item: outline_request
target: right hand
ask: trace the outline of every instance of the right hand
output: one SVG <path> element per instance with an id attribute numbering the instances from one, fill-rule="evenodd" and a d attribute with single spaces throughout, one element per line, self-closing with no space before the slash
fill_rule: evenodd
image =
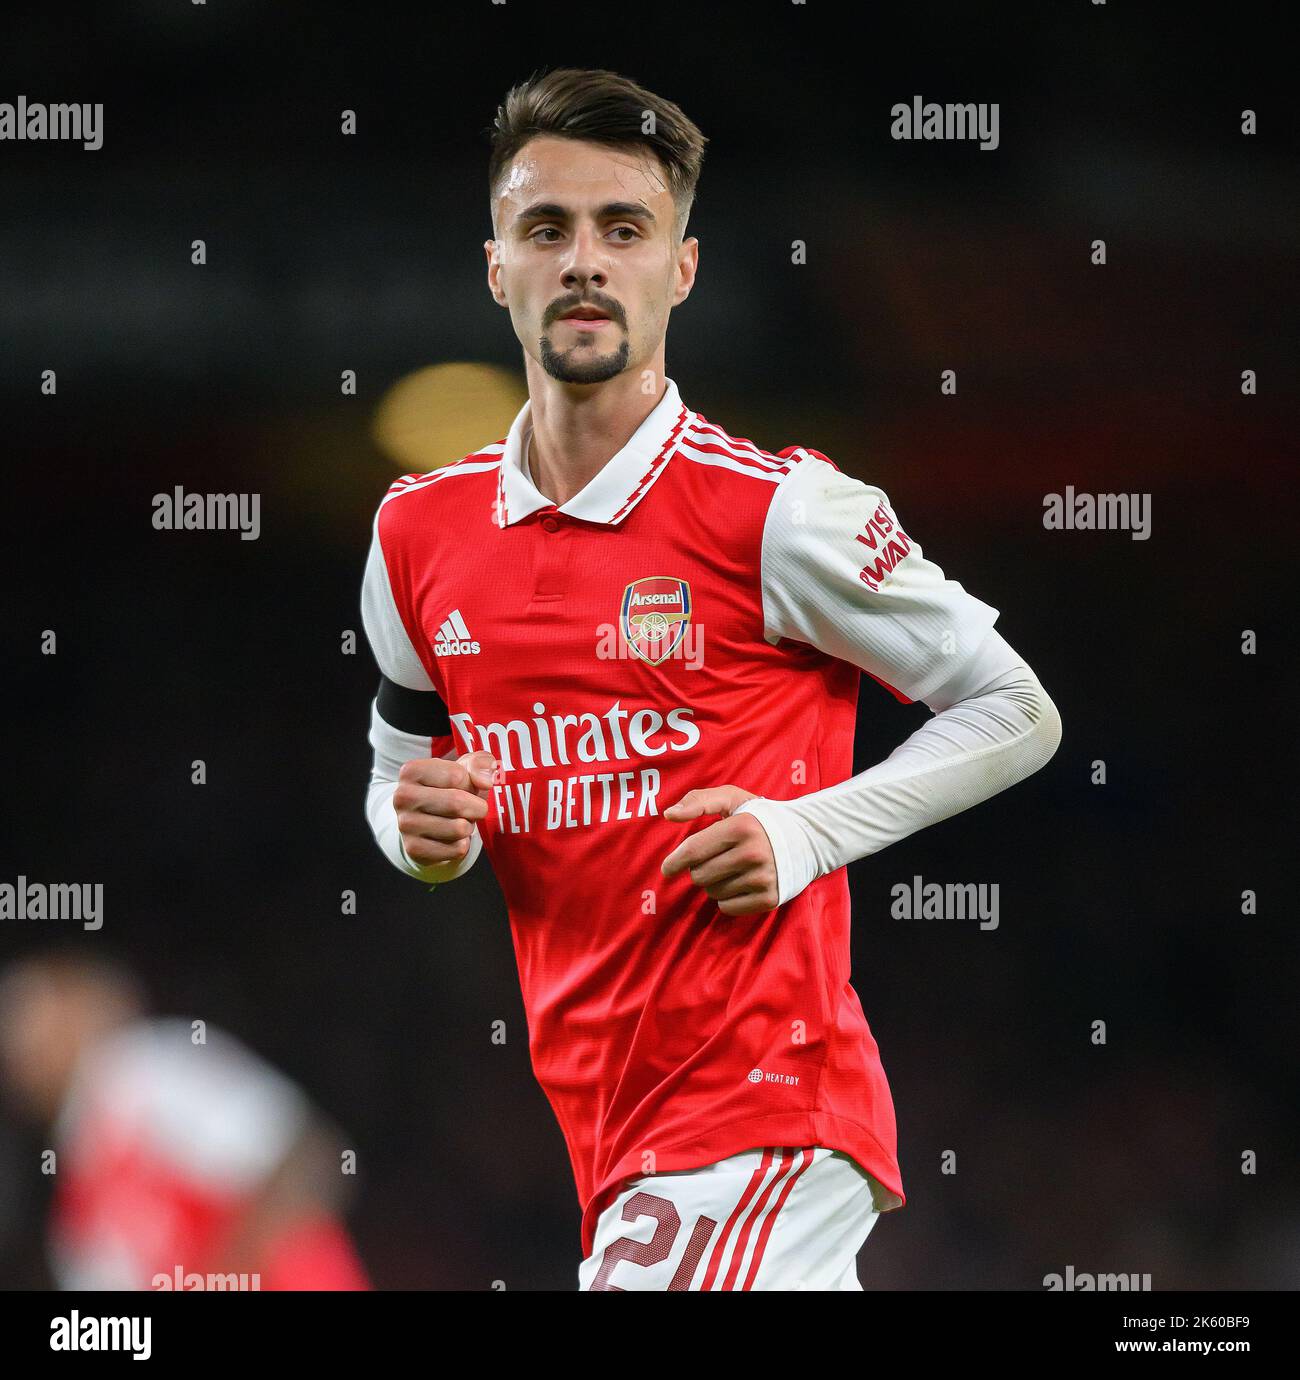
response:
<path id="1" fill-rule="evenodd" d="M 403 848 L 412 862 L 424 866 L 458 861 L 467 855 L 476 822 L 487 816 L 487 792 L 500 778 L 500 764 L 490 753 L 482 750 L 466 754 L 453 761 L 446 758 L 409 760 L 400 768 L 393 801 Z"/>

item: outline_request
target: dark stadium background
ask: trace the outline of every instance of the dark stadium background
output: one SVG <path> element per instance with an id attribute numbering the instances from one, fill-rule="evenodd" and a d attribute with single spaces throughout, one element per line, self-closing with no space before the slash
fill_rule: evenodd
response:
<path id="1" fill-rule="evenodd" d="M 1293 569 L 1295 196 L 1283 133 L 1294 112 L 1269 69 L 1281 8 L 1074 6 L 742 7 L 453 4 L 427 8 L 149 2 L 85 12 L 35 7 L 8 20 L 0 97 L 105 102 L 105 147 L 0 144 L 0 404 L 2 408 L 6 799 L 0 877 L 103 882 L 107 922 L 85 942 L 137 965 L 161 1009 L 222 1024 L 294 1076 L 345 1130 L 361 1166 L 350 1222 L 381 1288 L 574 1288 L 579 1212 L 561 1134 L 532 1076 L 507 921 L 489 862 L 434 896 L 382 860 L 362 815 L 374 670 L 366 647 L 347 657 L 373 507 L 398 468 L 372 438 L 375 408 L 393 384 L 428 363 L 472 361 L 518 368 L 518 345 L 484 287 L 486 127 L 506 87 L 543 65 L 609 66 L 680 102 L 710 138 L 692 229 L 701 241 L 701 281 L 670 327 L 668 367 L 690 405 L 770 449 L 808 443 L 885 489 L 924 550 L 988 603 L 1062 710 L 1065 740 L 1050 767 L 1004 796 L 852 867 L 855 980 L 895 1093 L 907 1207 L 881 1220 L 859 1258 L 866 1289 L 1039 1289 L 1050 1271 L 1151 1272 L 1154 1288 L 1295 1288 L 1300 1282 L 1295 919 L 1280 865 L 1295 853 L 1286 742 L 1293 742 Z M 39 1135 L 0 1119 L 0 1285 L 41 1288 Z M 1000 148 L 891 140 L 889 106 L 914 97 L 1000 102 Z M 262 538 L 153 530 L 151 498 L 174 487 L 262 494 Z M 889 887 L 914 876 L 1001 885 L 1001 925 L 891 919 Z M 1151 537 L 1043 530 L 1043 495 L 1065 489 L 1152 494 Z M 883 757 L 927 715 L 863 681 L 858 769 Z M 0 959 L 81 937 L 65 923 L 3 921 Z M 210 785 L 189 785 L 192 758 L 207 760 Z M 358 135 L 337 133 L 342 109 L 358 111 Z M 208 241 L 208 267 L 189 264 L 193 238 Z M 943 368 L 957 370 L 959 394 L 939 396 Z M 339 395 L 344 368 L 358 370 L 358 396 Z M 1259 111 L 1257 136 L 1239 133 L 1242 109 Z M 44 628 L 58 631 L 58 656 L 39 655 Z M 1092 239 L 1107 240 L 1109 266 L 1090 264 Z M 58 370 L 57 397 L 38 392 L 44 368 Z"/>

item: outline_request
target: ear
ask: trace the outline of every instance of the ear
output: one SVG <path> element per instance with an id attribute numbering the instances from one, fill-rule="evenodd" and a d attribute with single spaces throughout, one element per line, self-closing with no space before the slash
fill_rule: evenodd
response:
<path id="1" fill-rule="evenodd" d="M 698 270 L 698 241 L 694 236 L 683 240 L 677 252 L 676 261 L 677 272 L 672 305 L 677 306 L 688 297 L 694 285 Z"/>
<path id="2" fill-rule="evenodd" d="M 507 306 L 507 299 L 501 284 L 501 266 L 498 240 L 490 239 L 483 242 L 487 264 L 487 278 L 489 290 L 497 304 L 503 307 Z"/>

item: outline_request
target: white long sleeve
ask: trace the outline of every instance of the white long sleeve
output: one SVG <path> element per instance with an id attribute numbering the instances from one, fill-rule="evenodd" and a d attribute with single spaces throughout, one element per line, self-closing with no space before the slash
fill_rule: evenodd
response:
<path id="1" fill-rule="evenodd" d="M 780 905 L 797 895 L 816 878 L 984 801 L 1040 769 L 1053 756 L 1062 735 L 1059 713 L 1032 671 L 996 631 L 991 631 L 960 675 L 923 701 L 936 713 L 882 762 L 834 786 L 786 802 L 757 797 L 743 803 L 736 812 L 756 814 L 770 838 L 776 861 Z"/>
<path id="2" fill-rule="evenodd" d="M 375 752 L 366 802 L 366 815 L 373 834 L 381 850 L 393 865 L 408 875 L 432 884 L 451 881 L 469 871 L 477 860 L 482 848 L 482 839 L 476 824 L 469 840 L 469 851 L 463 859 L 441 864 L 419 865 L 405 854 L 392 801 L 398 782 L 398 773 L 405 762 L 428 757 L 431 751 L 429 738 L 399 731 L 381 717 L 377 702 L 372 704 L 369 740 Z M 457 755 L 453 750 L 446 755 L 454 760 Z"/>
<path id="3" fill-rule="evenodd" d="M 452 863 L 421 865 L 411 860 L 404 850 L 392 801 L 401 768 L 407 761 L 429 758 L 434 752 L 431 737 L 396 728 L 381 716 L 378 698 L 372 704 L 369 738 L 374 754 L 366 800 L 366 815 L 373 835 L 386 858 L 407 875 L 432 884 L 453 880 L 471 869 L 483 848 L 478 825 L 474 825 L 467 856 Z M 440 701 L 404 626 L 394 600 L 376 521 L 363 582 L 361 606 L 365 631 L 382 674 L 392 684 L 386 688 Z M 453 748 L 445 754 L 454 760 L 458 755 Z"/>
<path id="4" fill-rule="evenodd" d="M 1032 671 L 992 627 L 999 613 L 947 578 L 904 531 L 884 492 L 840 471 L 823 457 L 809 451 L 776 492 L 765 524 L 761 572 L 766 638 L 798 640 L 855 665 L 936 713 L 882 762 L 856 776 L 792 800 L 750 799 L 738 811 L 757 815 L 773 845 L 781 905 L 800 893 L 812 880 L 964 810 L 1031 775 L 1050 759 L 1061 739 L 1061 716 Z"/>

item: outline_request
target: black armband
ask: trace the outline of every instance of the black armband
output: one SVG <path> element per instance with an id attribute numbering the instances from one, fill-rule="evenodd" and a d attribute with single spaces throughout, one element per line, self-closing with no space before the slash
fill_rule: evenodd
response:
<path id="1" fill-rule="evenodd" d="M 387 724 L 400 731 L 423 737 L 436 738 L 450 735 L 451 727 L 447 708 L 436 690 L 412 690 L 398 684 L 382 675 L 377 697 L 378 714 Z"/>

